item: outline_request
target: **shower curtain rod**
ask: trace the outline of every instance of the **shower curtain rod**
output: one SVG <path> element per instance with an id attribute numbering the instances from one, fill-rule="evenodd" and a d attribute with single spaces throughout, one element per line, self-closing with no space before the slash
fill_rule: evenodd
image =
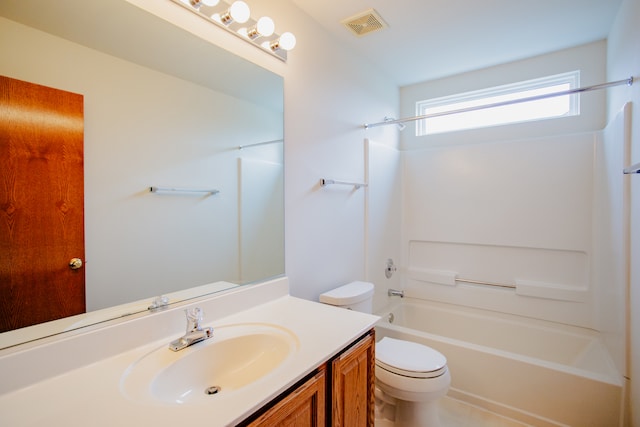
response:
<path id="1" fill-rule="evenodd" d="M 580 88 L 571 89 L 566 91 L 557 92 L 501 102 L 490 104 L 465 108 L 443 112 L 427 114 L 423 115 L 406 118 L 391 120 L 387 120 L 380 122 L 368 124 L 364 124 L 364 129 L 385 125 L 399 124 L 431 118 L 468 112 L 485 109 L 499 107 L 519 103 L 534 101 L 559 96 L 569 95 L 579 93 L 608 88 L 625 84 L 631 86 L 635 80 L 632 76 L 628 78 L 621 80 Z"/>

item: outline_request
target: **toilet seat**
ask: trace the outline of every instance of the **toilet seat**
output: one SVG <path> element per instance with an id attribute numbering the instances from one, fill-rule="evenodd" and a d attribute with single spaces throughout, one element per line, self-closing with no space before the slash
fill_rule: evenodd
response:
<path id="1" fill-rule="evenodd" d="M 376 345 L 376 364 L 381 368 L 398 375 L 414 378 L 434 378 L 443 375 L 447 370 L 446 361 L 446 357 L 439 352 L 427 346 L 418 343 L 386 337 L 383 337 Z"/>

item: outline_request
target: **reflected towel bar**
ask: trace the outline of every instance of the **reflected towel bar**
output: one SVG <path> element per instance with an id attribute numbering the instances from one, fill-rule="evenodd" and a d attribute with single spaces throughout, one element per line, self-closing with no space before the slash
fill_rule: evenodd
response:
<path id="1" fill-rule="evenodd" d="M 272 144 L 277 143 L 281 143 L 285 141 L 282 139 L 277 139 L 279 140 L 274 140 L 256 143 L 249 144 L 245 145 L 240 145 L 237 147 L 239 151 L 240 150 L 247 148 L 259 146 Z"/>
<path id="2" fill-rule="evenodd" d="M 326 187 L 324 186 L 331 185 L 343 185 L 354 186 L 356 190 L 357 189 L 368 186 L 368 184 L 364 183 L 348 182 L 322 178 L 320 181 L 321 186 Z"/>
<path id="3" fill-rule="evenodd" d="M 635 174 L 640 173 L 640 163 L 636 163 L 626 168 L 624 168 L 623 173 L 626 174 Z"/>
<path id="4" fill-rule="evenodd" d="M 149 191 L 153 193 L 163 192 L 184 193 L 204 193 L 212 195 L 218 194 L 221 191 L 214 189 L 200 189 L 182 188 L 160 187 L 154 186 L 149 187 Z"/>

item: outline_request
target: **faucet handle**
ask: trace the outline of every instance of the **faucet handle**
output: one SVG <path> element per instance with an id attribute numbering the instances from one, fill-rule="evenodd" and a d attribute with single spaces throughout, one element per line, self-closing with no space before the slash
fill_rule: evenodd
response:
<path id="1" fill-rule="evenodd" d="M 156 297 L 148 308 L 148 310 L 153 311 L 160 309 L 163 309 L 167 307 L 169 303 L 169 299 L 166 295 L 161 295 Z"/>
<path id="2" fill-rule="evenodd" d="M 195 308 L 185 309 L 185 313 L 187 318 L 187 332 L 188 332 L 200 329 L 200 325 L 203 319 L 204 312 L 198 307 L 193 307 Z"/>
<path id="3" fill-rule="evenodd" d="M 201 321 L 203 318 L 203 311 L 198 307 L 193 307 L 195 308 L 185 309 L 185 312 L 188 319 L 196 321 Z"/>

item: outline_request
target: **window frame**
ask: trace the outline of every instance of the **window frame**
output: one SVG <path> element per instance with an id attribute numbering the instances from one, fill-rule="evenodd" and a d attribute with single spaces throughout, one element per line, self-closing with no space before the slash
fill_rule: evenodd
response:
<path id="1" fill-rule="evenodd" d="M 428 115 L 434 113 L 433 109 L 440 109 L 447 106 L 455 106 L 461 103 L 486 100 L 482 105 L 490 105 L 501 101 L 494 98 L 514 94 L 522 94 L 528 91 L 543 89 L 561 85 L 569 85 L 569 90 L 580 88 L 580 70 L 575 71 L 567 72 L 529 80 L 462 93 L 424 100 L 416 102 L 416 116 Z M 569 100 L 568 112 L 559 115 L 555 114 L 542 117 L 533 117 L 528 119 L 508 120 L 498 123 L 491 123 L 484 126 L 469 126 L 437 131 L 429 131 L 428 121 L 438 119 L 438 117 L 416 120 L 416 137 L 425 136 L 497 126 L 503 126 L 511 124 L 543 120 L 563 117 L 576 116 L 580 114 L 580 100 L 579 93 L 565 95 Z M 515 103 L 508 106 L 516 106 L 541 101 L 536 100 L 520 103 Z M 478 110 L 474 111 L 455 114 L 461 118 L 468 114 L 474 114 Z M 457 106 L 446 111 L 452 111 L 464 108 L 464 106 Z M 504 106 L 483 109 L 484 111 L 506 107 Z M 523 95 L 519 98 L 526 98 L 537 95 Z M 563 88 L 562 92 L 567 90 Z"/>

